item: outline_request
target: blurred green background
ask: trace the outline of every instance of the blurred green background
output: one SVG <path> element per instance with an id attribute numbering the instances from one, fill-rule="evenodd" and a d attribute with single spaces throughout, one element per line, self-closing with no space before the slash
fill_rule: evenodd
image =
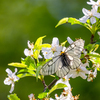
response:
<path id="1" fill-rule="evenodd" d="M 91 35 L 89 31 L 85 28 L 81 26 L 77 25 L 75 25 L 71 26 L 70 24 L 62 25 L 57 28 L 55 28 L 55 26 L 58 22 L 61 19 L 65 17 L 74 17 L 78 19 L 79 18 L 83 16 L 82 9 L 83 7 L 88 9 L 92 8 L 90 6 L 86 4 L 86 0 L 0 0 L 0 48 L 1 46 L 0 53 L 0 100 L 8 100 L 7 95 L 9 94 L 10 86 L 4 85 L 4 83 L 3 82 L 7 75 L 8 74 L 4 71 L 9 67 L 12 71 L 14 71 L 14 67 L 12 67 L 8 66 L 8 63 L 15 62 L 20 62 L 21 57 L 25 57 L 24 53 L 23 52 L 26 47 L 27 49 L 27 41 L 30 40 L 31 42 L 35 42 L 38 37 L 46 35 L 48 37 L 44 38 L 44 43 L 48 42 L 51 43 L 53 37 L 58 37 L 60 42 L 60 43 L 66 40 L 66 39 L 69 35 L 74 41 L 76 37 L 77 38 L 81 38 L 80 37 L 85 40 L 85 44 L 88 44 L 90 41 L 90 37 Z M 96 78 L 93 82 L 87 82 L 87 80 L 84 80 L 79 77 L 74 79 L 71 79 L 70 82 L 73 89 L 72 91 L 73 95 L 81 94 L 80 95 L 80 100 L 100 100 L 100 74 L 99 72 Z M 32 93 L 34 93 L 37 98 L 37 94 L 42 92 L 43 91 L 43 87 L 41 83 L 41 81 L 36 82 L 36 79 L 33 77 L 27 77 L 22 79 L 21 79 L 15 84 L 15 88 L 13 93 L 17 93 L 18 97 L 22 100 L 28 100 L 28 95 Z M 49 84 L 53 79 L 53 78 L 46 76 L 45 79 L 47 84 Z M 60 94 L 57 89 L 54 93 Z M 99 38 L 97 34 L 95 38 Z"/>

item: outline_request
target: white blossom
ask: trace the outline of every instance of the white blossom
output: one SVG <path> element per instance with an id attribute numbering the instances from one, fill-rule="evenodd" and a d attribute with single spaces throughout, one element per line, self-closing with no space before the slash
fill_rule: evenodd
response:
<path id="1" fill-rule="evenodd" d="M 33 93 L 32 92 L 29 96 L 28 94 L 29 100 L 36 100 Z"/>
<path id="2" fill-rule="evenodd" d="M 70 70 L 69 74 L 70 74 L 72 78 L 75 78 L 79 76 L 83 78 L 84 79 L 88 78 L 87 77 L 86 74 L 90 73 L 89 72 L 86 68 L 86 66 L 89 66 L 88 63 L 83 63 L 85 64 L 81 63 L 80 67 L 77 68 L 73 70 Z"/>
<path id="3" fill-rule="evenodd" d="M 27 43 L 28 44 L 28 48 L 30 49 L 25 48 L 24 52 L 25 56 L 29 56 L 34 57 L 33 53 L 33 49 L 34 47 L 33 43 L 30 43 L 29 39 Z M 40 56 L 39 54 L 38 58 L 42 58 L 41 54 Z M 34 51 L 35 53 L 35 50 Z"/>
<path id="4" fill-rule="evenodd" d="M 33 43 L 30 43 L 29 39 L 27 43 L 29 48 L 31 49 L 35 48 L 34 47 Z"/>
<path id="5" fill-rule="evenodd" d="M 96 77 L 97 73 L 97 69 L 96 67 L 93 73 L 92 70 L 90 70 L 88 76 L 87 81 L 94 81 L 92 80 Z"/>
<path id="6" fill-rule="evenodd" d="M 72 100 L 72 93 L 68 91 L 63 91 L 59 97 L 56 93 L 55 96 L 56 100 Z M 73 100 L 74 100 L 74 99 L 73 98 Z"/>
<path id="7" fill-rule="evenodd" d="M 66 75 L 65 77 L 58 80 L 55 85 L 59 84 L 57 83 L 62 83 L 68 86 L 66 87 L 65 87 L 63 91 L 59 97 L 56 93 L 55 96 L 56 100 L 72 100 L 73 97 L 71 91 L 71 87 L 69 83 L 69 77 Z M 74 99 L 73 98 L 73 100 L 74 100 Z"/>
<path id="8" fill-rule="evenodd" d="M 83 23 L 85 23 L 87 20 L 88 19 L 90 18 L 91 25 L 92 24 L 96 23 L 96 18 L 94 17 L 100 18 L 100 13 L 97 13 L 97 10 L 94 8 L 90 11 L 84 8 L 83 7 L 82 11 L 84 15 L 83 17 L 78 20 Z"/>
<path id="9" fill-rule="evenodd" d="M 17 68 L 15 68 L 15 72 L 14 73 L 8 68 L 7 67 L 6 71 L 8 74 L 8 78 L 5 79 L 4 82 L 5 85 L 11 85 L 11 88 L 9 92 L 12 93 L 14 89 L 14 85 L 15 81 L 18 81 L 19 79 L 20 78 L 15 75 L 17 71 Z"/>
<path id="10" fill-rule="evenodd" d="M 51 100 L 55 100 L 52 98 L 48 99 Z"/>
<path id="11" fill-rule="evenodd" d="M 24 51 L 25 56 L 33 56 L 33 50 L 31 49 L 32 50 L 26 49 Z"/>
<path id="12" fill-rule="evenodd" d="M 99 6 L 100 8 L 100 0 L 96 0 L 98 1 L 96 2 L 92 0 L 89 0 L 91 1 L 86 3 L 93 6 L 91 7 L 95 7 L 97 10 Z"/>
<path id="13" fill-rule="evenodd" d="M 58 38 L 54 37 L 52 41 L 51 48 L 42 48 L 42 52 L 44 56 L 45 59 L 49 59 L 55 56 L 59 55 L 62 49 L 62 48 L 63 47 L 59 46 L 59 42 Z"/>
<path id="14" fill-rule="evenodd" d="M 52 48 L 42 48 L 42 52 L 44 56 L 45 59 L 49 59 L 53 57 L 54 55 L 51 49 Z"/>
<path id="15" fill-rule="evenodd" d="M 100 62 L 97 63 L 92 65 L 98 69 L 100 69 Z"/>
<path id="16" fill-rule="evenodd" d="M 59 84 L 57 83 L 62 83 L 66 85 L 68 86 L 63 89 L 67 90 L 71 90 L 71 87 L 69 83 L 69 79 L 70 75 L 68 78 L 67 74 L 65 77 L 58 80 L 55 85 Z"/>

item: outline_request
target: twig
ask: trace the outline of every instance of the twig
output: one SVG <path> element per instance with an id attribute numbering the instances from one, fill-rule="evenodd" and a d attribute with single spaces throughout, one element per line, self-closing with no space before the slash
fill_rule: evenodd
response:
<path id="1" fill-rule="evenodd" d="M 43 81 L 42 79 L 42 83 L 44 87 L 44 90 L 46 90 L 47 86 L 44 79 Z"/>
<path id="2" fill-rule="evenodd" d="M 55 79 L 47 86 L 45 83 L 45 81 L 42 81 L 42 82 L 44 86 L 44 88 L 43 93 L 47 88 L 50 89 L 51 89 L 53 85 L 57 82 L 57 79 Z"/>
<path id="3" fill-rule="evenodd" d="M 89 43 L 93 44 L 94 43 L 93 38 L 94 40 L 94 35 L 92 33 L 91 38 L 91 42 Z"/>
<path id="4" fill-rule="evenodd" d="M 48 85 L 48 89 L 52 89 L 51 88 L 57 81 L 57 79 L 55 79 Z"/>

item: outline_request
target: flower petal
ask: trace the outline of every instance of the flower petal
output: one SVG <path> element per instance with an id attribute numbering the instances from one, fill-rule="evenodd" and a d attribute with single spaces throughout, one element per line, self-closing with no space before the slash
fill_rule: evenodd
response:
<path id="1" fill-rule="evenodd" d="M 95 15 L 94 16 L 98 18 L 100 18 L 100 13 L 95 13 Z"/>
<path id="2" fill-rule="evenodd" d="M 6 72 L 10 75 L 12 75 L 12 71 L 8 68 L 7 67 Z"/>
<path id="3" fill-rule="evenodd" d="M 90 12 L 90 11 L 84 8 L 83 7 L 82 11 L 85 16 L 88 16 Z"/>
<path id="4" fill-rule="evenodd" d="M 29 39 L 27 43 L 29 48 L 32 49 L 34 48 L 34 46 L 32 42 L 31 45 Z"/>
<path id="5" fill-rule="evenodd" d="M 91 17 L 90 20 L 91 24 L 97 23 L 96 22 L 96 21 L 95 17 Z"/>
<path id="6" fill-rule="evenodd" d="M 43 52 L 44 57 L 45 59 L 49 59 L 53 57 L 54 56 L 52 52 L 50 51 L 48 52 Z"/>
<path id="7" fill-rule="evenodd" d="M 9 92 L 12 93 L 14 89 L 14 83 L 12 83 L 11 88 Z"/>
<path id="8" fill-rule="evenodd" d="M 89 0 L 91 1 L 86 3 L 90 5 L 95 5 L 97 3 L 92 0 Z"/>
<path id="9" fill-rule="evenodd" d="M 30 50 L 26 49 L 25 48 L 24 53 L 26 56 L 30 56 L 33 55 L 33 50 L 32 49 Z"/>
<path id="10" fill-rule="evenodd" d="M 51 51 L 51 48 L 42 48 L 42 52 L 47 52 Z"/>
<path id="11" fill-rule="evenodd" d="M 39 54 L 38 58 L 42 58 L 41 54 L 40 56 Z"/>
<path id="12" fill-rule="evenodd" d="M 86 79 L 88 77 L 84 74 L 86 73 L 80 72 L 79 76 L 83 78 L 84 79 Z"/>
<path id="13" fill-rule="evenodd" d="M 89 19 L 89 16 L 84 16 L 80 18 L 79 17 L 79 21 L 83 23 L 84 23 L 88 20 L 86 19 Z"/>
<path id="14" fill-rule="evenodd" d="M 72 44 L 74 41 L 69 37 L 67 37 L 67 40 L 69 44 Z"/>
<path id="15" fill-rule="evenodd" d="M 9 85 L 13 82 L 8 78 L 7 77 L 4 81 L 5 86 L 6 85 Z"/>
<path id="16" fill-rule="evenodd" d="M 15 75 L 13 75 L 13 77 L 14 81 L 13 79 L 14 82 L 20 80 L 18 79 L 20 78 Z"/>
<path id="17" fill-rule="evenodd" d="M 53 57 L 54 55 L 51 49 L 52 48 L 42 48 L 42 52 L 44 56 L 45 59 L 49 59 Z"/>
<path id="18" fill-rule="evenodd" d="M 17 70 L 17 68 L 15 68 L 15 70 L 14 74 L 16 74 Z"/>
<path id="19" fill-rule="evenodd" d="M 52 47 L 59 46 L 59 42 L 58 38 L 54 37 L 56 38 L 53 38 L 52 43 Z"/>

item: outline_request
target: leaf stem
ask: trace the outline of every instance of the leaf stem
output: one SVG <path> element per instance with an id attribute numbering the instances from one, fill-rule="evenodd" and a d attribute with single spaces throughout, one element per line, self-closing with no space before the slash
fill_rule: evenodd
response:
<path id="1" fill-rule="evenodd" d="M 36 62 L 33 56 L 34 64 L 37 68 L 37 66 Z"/>

